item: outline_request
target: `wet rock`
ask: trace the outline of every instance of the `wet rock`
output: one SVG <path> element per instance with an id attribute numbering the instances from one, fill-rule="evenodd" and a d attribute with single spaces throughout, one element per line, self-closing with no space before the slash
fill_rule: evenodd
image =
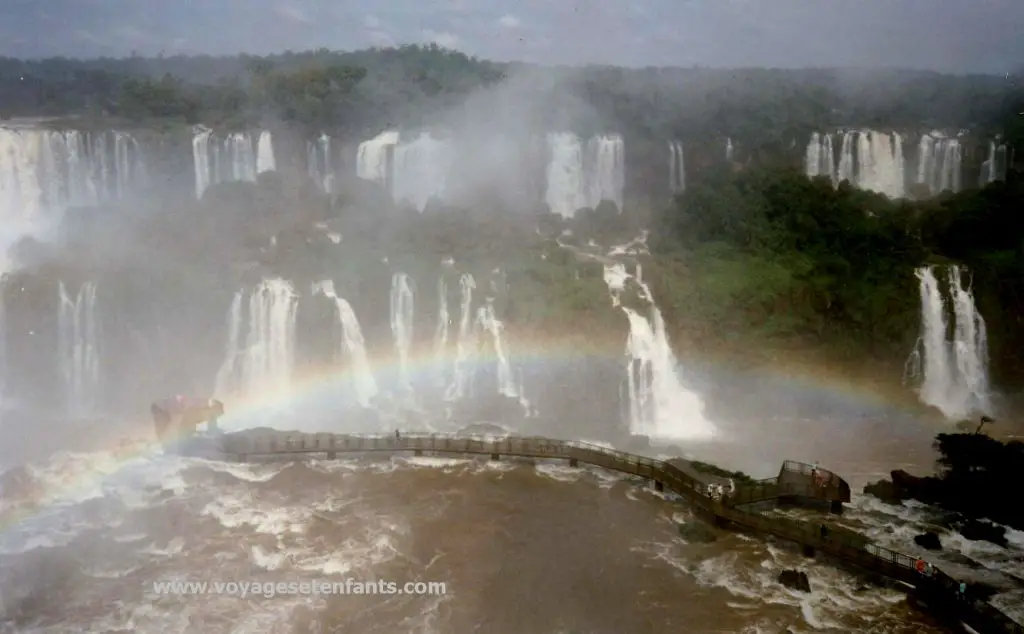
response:
<path id="1" fill-rule="evenodd" d="M 782 571 L 777 578 L 778 582 L 791 589 L 803 592 L 811 592 L 808 575 L 804 572 L 788 569 Z"/>
<path id="2" fill-rule="evenodd" d="M 887 480 L 880 480 L 866 485 L 863 490 L 864 494 L 873 496 L 882 501 L 889 504 L 898 505 L 904 500 L 896 489 L 891 481 Z"/>
<path id="3" fill-rule="evenodd" d="M 942 549 L 941 541 L 938 535 L 933 532 L 929 531 L 914 537 L 914 542 L 918 545 L 925 549 L 934 551 Z"/>
<path id="4" fill-rule="evenodd" d="M 702 521 L 694 519 L 681 524 L 678 527 L 679 534 L 683 539 L 689 543 L 711 543 L 717 540 L 718 536 L 714 529 L 706 523 Z"/>
<path id="5" fill-rule="evenodd" d="M 968 520 L 959 529 L 960 534 L 965 538 L 972 541 L 987 541 L 1002 547 L 1007 547 L 1008 543 L 1005 534 L 1005 528 L 989 522 L 973 520 Z"/>
<path id="6" fill-rule="evenodd" d="M 901 470 L 895 470 L 891 472 L 889 480 L 881 480 L 864 486 L 864 493 L 875 497 L 889 504 L 899 504 L 908 499 L 915 499 L 927 503 L 934 503 L 937 498 L 936 491 L 937 479 L 933 477 L 918 477 Z"/>

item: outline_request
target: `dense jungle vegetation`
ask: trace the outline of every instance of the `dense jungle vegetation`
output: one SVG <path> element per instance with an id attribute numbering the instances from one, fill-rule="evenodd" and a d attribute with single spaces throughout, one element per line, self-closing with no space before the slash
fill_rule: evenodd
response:
<path id="1" fill-rule="evenodd" d="M 602 205 L 568 222 L 578 235 L 612 240 L 645 225 L 652 229 L 650 275 L 668 320 L 688 324 L 708 338 L 792 339 L 830 346 L 856 356 L 871 353 L 893 359 L 905 357 L 917 335 L 919 302 L 913 269 L 927 263 L 958 262 L 969 267 L 975 294 L 988 324 L 995 376 L 1005 381 L 1024 375 L 1024 233 L 1024 180 L 1012 164 L 1005 182 L 922 201 L 902 201 L 802 176 L 791 159 L 803 152 L 793 139 L 806 139 L 810 132 L 854 125 L 916 130 L 968 128 L 980 138 L 1001 134 L 1019 163 L 1024 154 L 1024 96 L 1017 77 L 951 76 L 920 72 L 832 70 L 582 69 L 541 69 L 483 61 L 432 46 L 345 53 L 319 51 L 267 57 L 124 59 L 24 61 L 0 58 L 0 114 L 7 116 L 74 116 L 130 121 L 141 126 L 195 124 L 235 128 L 282 122 L 307 134 L 326 132 L 350 138 L 391 125 L 417 125 L 457 106 L 477 89 L 526 76 L 556 81 L 559 89 L 538 92 L 547 125 L 570 124 L 583 132 L 607 127 L 642 139 L 736 140 L 740 153 L 734 164 L 688 164 L 689 188 L 669 205 L 642 210 Z M 507 250 L 518 244 L 534 248 L 537 214 L 501 219 L 497 215 L 428 213 L 416 218 L 400 214 L 361 215 L 365 195 L 345 190 L 335 201 L 314 203 L 324 214 L 354 224 L 356 234 L 414 242 L 429 250 Z M 566 320 L 566 312 L 552 309 L 550 284 L 574 289 L 600 286 L 599 274 L 579 281 L 563 255 L 519 272 L 530 282 L 513 311 L 523 319 L 539 313 Z M 261 177 L 261 183 L 214 187 L 207 193 L 223 205 L 234 195 L 237 206 L 291 208 L 308 205 L 313 193 L 261 195 L 251 191 L 283 188 Z M 566 310 L 588 311 L 606 296 L 572 290 L 561 294 Z M 557 230 L 563 222 L 540 211 L 540 220 Z M 590 105 L 582 120 L 573 102 Z M 376 195 L 374 206 L 387 205 L 386 196 Z"/>

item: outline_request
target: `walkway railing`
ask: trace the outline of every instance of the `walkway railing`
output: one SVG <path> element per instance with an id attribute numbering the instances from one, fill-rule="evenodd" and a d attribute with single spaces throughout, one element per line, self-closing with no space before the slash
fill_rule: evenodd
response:
<path id="1" fill-rule="evenodd" d="M 221 451 L 239 460 L 260 456 L 326 453 L 330 459 L 335 453 L 384 452 L 423 452 L 502 455 L 546 459 L 567 459 L 572 464 L 579 462 L 654 480 L 716 517 L 746 528 L 762 532 L 818 550 L 858 566 L 944 597 L 949 605 L 959 607 L 964 621 L 979 631 L 1024 634 L 1024 628 L 986 601 L 967 598 L 960 591 L 960 581 L 912 556 L 878 546 L 862 535 L 850 531 L 829 529 L 820 524 L 786 518 L 743 507 L 752 503 L 788 496 L 801 496 L 845 502 L 849 500 L 849 485 L 836 474 L 798 462 L 785 461 L 778 477 L 739 485 L 734 493 L 719 501 L 708 495 L 708 482 L 692 476 L 673 464 L 585 442 L 514 436 L 495 438 L 441 434 L 357 435 L 243 432 L 222 436 Z"/>

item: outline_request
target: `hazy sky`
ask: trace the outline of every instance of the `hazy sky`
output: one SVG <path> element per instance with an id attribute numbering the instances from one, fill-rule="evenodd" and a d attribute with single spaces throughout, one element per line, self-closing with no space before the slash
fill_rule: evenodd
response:
<path id="1" fill-rule="evenodd" d="M 630 65 L 784 66 L 878 66 L 1001 73 L 1024 65 L 1024 0 L 1 0 L 0 54 L 20 57 L 126 55 L 135 50 L 141 54 L 273 52 L 324 47 L 343 50 L 431 41 L 490 59 L 572 64 L 589 62 Z"/>

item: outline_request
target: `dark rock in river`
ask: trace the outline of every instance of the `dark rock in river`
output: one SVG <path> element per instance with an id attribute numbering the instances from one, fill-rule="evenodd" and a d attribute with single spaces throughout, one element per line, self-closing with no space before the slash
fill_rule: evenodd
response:
<path id="1" fill-rule="evenodd" d="M 782 571 L 778 577 L 779 583 L 791 589 L 803 592 L 811 592 L 808 575 L 805 572 L 787 569 Z"/>
<path id="2" fill-rule="evenodd" d="M 927 503 L 935 503 L 938 497 L 937 493 L 938 479 L 933 477 L 920 477 L 912 475 L 902 470 L 893 470 L 891 474 L 891 480 L 881 480 L 864 486 L 864 493 L 875 497 L 887 503 L 897 505 L 908 499 L 915 499 Z"/>
<path id="3" fill-rule="evenodd" d="M 929 531 L 914 537 L 914 542 L 923 548 L 934 551 L 942 549 L 941 541 L 938 535 L 933 532 Z"/>
<path id="4" fill-rule="evenodd" d="M 1002 547 L 1008 547 L 1008 542 L 1005 536 L 1005 528 L 986 521 L 968 520 L 959 529 L 960 534 L 966 539 L 974 541 L 987 541 Z"/>

